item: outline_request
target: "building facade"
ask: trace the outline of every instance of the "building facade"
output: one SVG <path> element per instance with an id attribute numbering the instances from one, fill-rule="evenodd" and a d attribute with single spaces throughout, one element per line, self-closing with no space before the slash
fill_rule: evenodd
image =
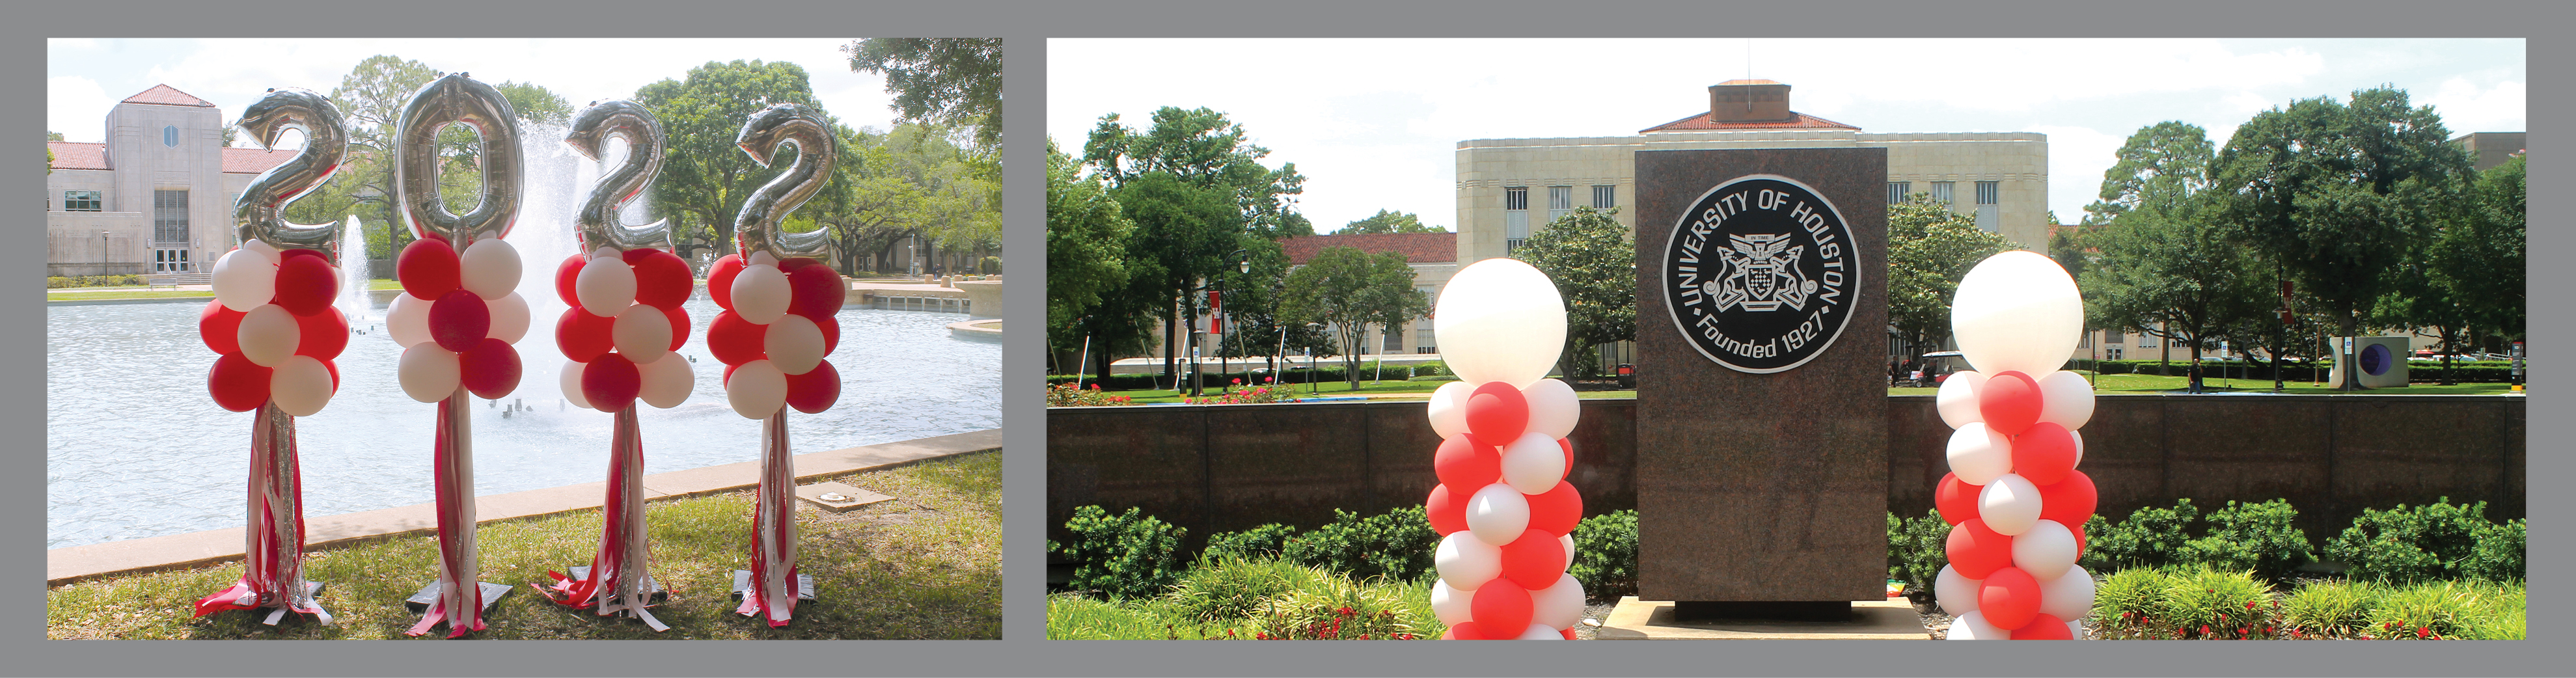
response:
<path id="1" fill-rule="evenodd" d="M 229 123 L 213 104 L 161 84 L 119 102 L 106 117 L 104 143 L 48 142 L 53 155 L 46 191 L 49 276 L 206 272 L 215 258 L 232 248 L 232 205 L 255 175 L 284 162 L 296 152 L 224 147 L 223 130 Z"/>

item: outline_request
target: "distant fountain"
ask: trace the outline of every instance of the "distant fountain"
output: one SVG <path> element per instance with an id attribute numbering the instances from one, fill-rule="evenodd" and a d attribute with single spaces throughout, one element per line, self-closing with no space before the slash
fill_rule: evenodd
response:
<path id="1" fill-rule="evenodd" d="M 368 265 L 365 232 L 359 217 L 352 213 L 346 220 L 338 264 L 343 272 L 344 292 L 335 304 L 345 315 L 353 331 L 365 331 L 371 316 L 370 290 L 372 278 Z"/>

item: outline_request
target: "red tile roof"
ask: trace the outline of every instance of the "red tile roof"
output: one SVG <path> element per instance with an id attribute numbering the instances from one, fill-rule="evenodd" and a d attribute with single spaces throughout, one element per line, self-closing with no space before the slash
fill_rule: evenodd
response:
<path id="1" fill-rule="evenodd" d="M 1293 266 L 1306 264 L 1327 247 L 1353 247 L 1372 254 L 1392 252 L 1403 254 L 1408 263 L 1448 263 L 1456 261 L 1455 232 L 1428 233 L 1329 235 L 1290 238 L 1279 241 Z"/>
<path id="2" fill-rule="evenodd" d="M 1707 112 L 1702 112 L 1671 122 L 1640 130 L 1640 134 L 1662 131 L 1823 129 L 1848 129 L 1858 131 L 1858 127 L 1792 111 L 1794 120 L 1775 122 L 1712 122 Z"/>
<path id="3" fill-rule="evenodd" d="M 223 149 L 223 173 L 259 173 L 283 163 L 294 156 L 301 149 L 273 150 L 228 147 Z"/>
<path id="4" fill-rule="evenodd" d="M 81 142 L 48 142 L 48 147 L 55 157 L 50 167 L 56 170 L 103 170 L 107 169 L 103 143 Z"/>
<path id="5" fill-rule="evenodd" d="M 119 103 L 127 103 L 207 107 L 213 107 L 213 104 L 165 85 L 157 85 L 128 98 Z"/>

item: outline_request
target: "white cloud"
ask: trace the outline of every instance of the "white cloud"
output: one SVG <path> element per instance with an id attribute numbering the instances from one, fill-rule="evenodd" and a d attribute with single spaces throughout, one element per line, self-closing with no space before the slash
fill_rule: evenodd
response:
<path id="1" fill-rule="evenodd" d="M 47 123 L 49 131 L 62 133 L 66 141 L 100 142 L 104 139 L 104 119 L 116 100 L 106 93 L 96 80 L 79 76 L 56 76 L 47 79 Z"/>
<path id="2" fill-rule="evenodd" d="M 2423 96 L 2414 103 L 2432 106 L 2442 117 L 2445 125 L 2454 135 L 2472 132 L 2493 131 L 2525 131 L 2526 121 L 2525 84 L 2520 82 L 2501 82 L 2487 88 L 2481 88 L 2465 78 L 2456 77 L 2446 80 L 2431 96 Z"/>
<path id="3" fill-rule="evenodd" d="M 2126 141 L 2128 132 L 2106 132 L 2086 127 L 2056 126 L 2030 126 L 2028 130 L 2048 135 L 2049 150 L 2048 205 L 2063 223 L 2077 223 L 2085 217 L 2084 206 L 2097 200 L 2104 173 L 2116 160 L 2115 153 Z"/>

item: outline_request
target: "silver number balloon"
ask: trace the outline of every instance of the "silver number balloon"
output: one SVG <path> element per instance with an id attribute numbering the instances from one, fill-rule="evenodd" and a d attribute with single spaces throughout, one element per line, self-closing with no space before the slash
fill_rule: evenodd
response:
<path id="1" fill-rule="evenodd" d="M 831 242 L 828 228 L 796 234 L 779 231 L 779 222 L 821 189 L 836 161 L 837 151 L 829 125 L 811 107 L 795 103 L 780 103 L 753 114 L 737 135 L 737 145 L 764 167 L 770 166 L 780 145 L 794 144 L 799 152 L 793 165 L 756 191 L 742 206 L 735 223 L 739 249 L 745 256 L 764 251 L 780 259 L 800 257 L 819 258 L 828 254 Z"/>
<path id="2" fill-rule="evenodd" d="M 672 236 L 667 219 L 636 227 L 623 226 L 618 219 L 618 210 L 638 197 L 657 175 L 665 155 L 664 134 L 656 119 L 644 106 L 624 99 L 593 103 L 574 117 L 566 142 L 588 159 L 600 161 L 609 137 L 623 136 L 629 145 L 623 164 L 603 174 L 576 215 L 577 231 L 583 253 L 594 252 L 604 247 L 621 252 L 645 247 L 670 249 Z"/>
<path id="3" fill-rule="evenodd" d="M 399 154 L 395 166 L 396 191 L 402 210 L 416 237 L 442 239 L 460 251 L 474 239 L 504 237 L 512 227 L 521 205 L 521 188 L 524 167 L 515 115 L 505 97 L 489 85 L 461 73 L 444 76 L 419 89 L 401 110 L 392 144 Z M 482 200 L 466 215 L 452 214 L 443 203 L 437 177 L 438 158 L 437 133 L 442 127 L 460 122 L 474 127 L 481 134 Z"/>
<path id="4" fill-rule="evenodd" d="M 237 125 L 265 147 L 273 147 L 286 130 L 300 130 L 305 137 L 303 149 L 285 162 L 258 175 L 244 188 L 235 205 L 235 245 L 255 238 L 280 248 L 300 248 L 321 251 L 325 261 L 337 261 L 341 224 L 297 225 L 283 220 L 284 207 L 323 185 L 342 166 L 348 137 L 340 114 L 327 97 L 301 88 L 273 89 L 246 110 Z"/>

